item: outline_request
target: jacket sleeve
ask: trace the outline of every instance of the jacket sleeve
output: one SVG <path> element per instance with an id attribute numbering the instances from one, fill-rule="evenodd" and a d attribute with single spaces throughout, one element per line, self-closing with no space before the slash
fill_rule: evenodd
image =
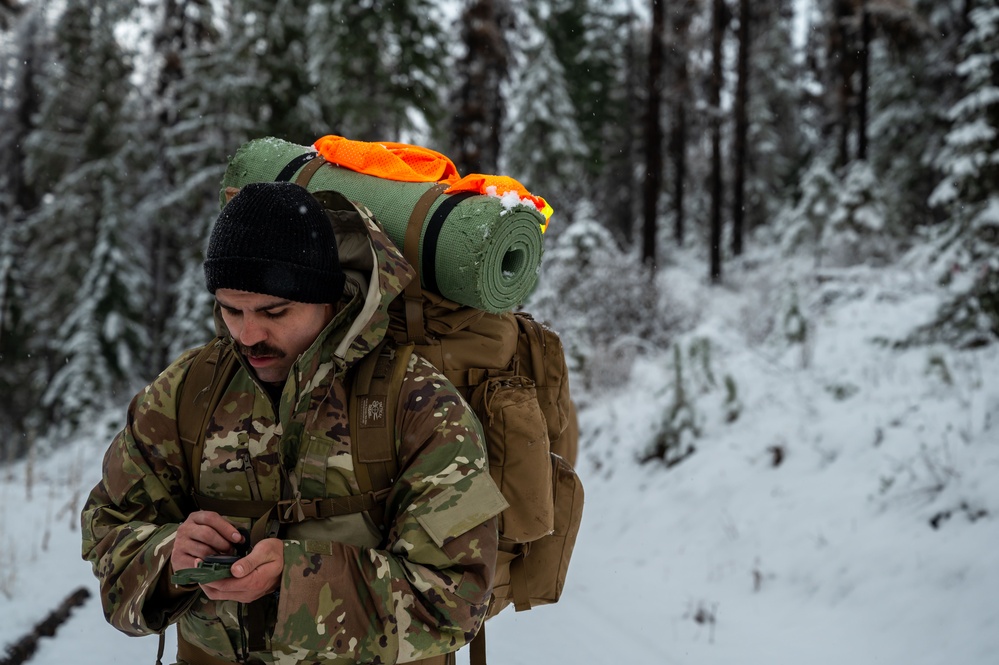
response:
<path id="1" fill-rule="evenodd" d="M 143 635 L 160 632 L 180 615 L 195 597 L 193 592 L 182 593 L 167 583 L 170 557 L 177 527 L 189 510 L 185 504 L 190 482 L 182 449 L 178 440 L 175 416 L 175 389 L 187 366 L 182 357 L 132 400 L 127 412 L 126 424 L 113 440 L 104 457 L 102 479 L 91 492 L 82 511 L 81 521 L 83 557 L 90 562 L 99 581 L 104 612 L 109 623 L 126 634 Z"/>
<path id="2" fill-rule="evenodd" d="M 324 541 L 285 541 L 284 570 L 272 649 L 291 653 L 332 651 L 355 662 L 387 663 L 407 662 L 454 651 L 471 640 L 484 619 L 491 593 L 497 553 L 497 516 L 507 505 L 490 476 L 481 427 L 473 412 L 453 387 L 424 360 L 414 355 L 400 398 L 397 434 L 399 441 L 399 475 L 388 498 L 386 510 L 391 526 L 384 549 L 372 549 Z"/>

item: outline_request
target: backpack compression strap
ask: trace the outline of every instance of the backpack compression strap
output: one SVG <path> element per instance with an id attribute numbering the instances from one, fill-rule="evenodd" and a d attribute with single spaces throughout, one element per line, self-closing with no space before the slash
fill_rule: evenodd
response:
<path id="1" fill-rule="evenodd" d="M 238 368 L 237 355 L 228 341 L 217 336 L 213 341 L 203 347 L 190 366 L 177 398 L 177 425 L 179 438 L 187 460 L 192 479 L 191 483 L 192 493 L 199 487 L 201 462 L 206 432 L 212 414 L 230 380 Z"/>
<path id="2" fill-rule="evenodd" d="M 348 404 L 348 417 L 352 443 L 351 447 L 356 480 L 362 496 L 381 496 L 380 504 L 368 511 L 373 522 L 387 534 L 388 526 L 385 520 L 384 501 L 398 472 L 395 425 L 400 391 L 413 349 L 412 344 L 387 349 L 384 340 L 376 349 L 367 355 L 358 368 L 351 383 Z"/>

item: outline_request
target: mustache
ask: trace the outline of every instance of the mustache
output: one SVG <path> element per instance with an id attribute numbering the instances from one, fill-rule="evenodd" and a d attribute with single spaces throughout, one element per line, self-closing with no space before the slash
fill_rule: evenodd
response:
<path id="1" fill-rule="evenodd" d="M 248 347 L 242 344 L 238 344 L 238 348 L 241 354 L 248 357 L 269 357 L 282 358 L 286 355 L 283 351 L 264 342 L 260 342 Z"/>

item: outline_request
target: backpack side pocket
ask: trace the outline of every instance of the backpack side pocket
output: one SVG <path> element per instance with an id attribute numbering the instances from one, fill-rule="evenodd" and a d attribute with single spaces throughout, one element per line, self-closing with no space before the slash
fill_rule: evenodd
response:
<path id="1" fill-rule="evenodd" d="M 540 410 L 534 382 L 524 376 L 492 377 L 479 385 L 473 393 L 471 402 L 483 425 L 489 457 L 490 472 L 495 482 L 510 505 L 500 516 L 499 530 L 504 539 L 516 543 L 530 542 L 551 533 L 554 527 L 554 507 L 552 503 L 552 480 L 550 462 L 550 447 L 545 420 Z"/>

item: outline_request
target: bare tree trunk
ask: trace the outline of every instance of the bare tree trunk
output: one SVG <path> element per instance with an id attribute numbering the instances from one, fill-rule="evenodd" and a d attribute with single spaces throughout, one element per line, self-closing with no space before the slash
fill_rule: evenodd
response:
<path id="1" fill-rule="evenodd" d="M 662 130 L 660 122 L 662 69 L 663 65 L 663 41 L 665 10 L 665 0 L 652 0 L 652 25 L 650 37 L 648 92 L 645 139 L 646 153 L 646 169 L 643 187 L 644 217 L 643 234 L 643 263 L 654 268 L 656 264 L 657 207 L 662 180 Z"/>
<path id="2" fill-rule="evenodd" d="M 627 120 L 623 129 L 622 160 L 617 179 L 619 184 L 616 188 L 618 218 L 615 225 L 621 229 L 626 247 L 632 247 L 637 233 L 637 185 L 634 175 L 634 168 L 637 158 L 637 142 L 641 137 L 641 131 L 632 120 L 640 117 L 639 98 L 641 85 L 639 68 L 642 53 L 636 48 L 635 29 L 636 18 L 633 12 L 629 12 L 627 23 L 627 43 L 624 50 L 625 60 L 625 88 L 626 100 L 623 111 Z"/>
<path id="3" fill-rule="evenodd" d="M 720 94 L 723 81 L 722 64 L 722 46 L 726 11 L 724 0 L 713 0 L 712 58 L 712 72 L 709 95 L 709 102 L 711 117 L 711 143 L 712 163 L 709 188 L 711 199 L 710 226 L 710 278 L 713 283 L 720 283 L 722 275 L 721 243 L 722 239 L 722 219 L 721 215 L 723 186 L 722 179 Z"/>
<path id="4" fill-rule="evenodd" d="M 687 163 L 686 159 L 689 128 L 687 110 L 690 88 L 688 60 L 689 60 L 689 29 L 692 16 L 692 9 L 690 0 L 676 3 L 671 27 L 672 41 L 671 52 L 673 56 L 673 114 L 669 145 L 669 152 L 673 166 L 672 173 L 673 179 L 672 190 L 674 218 L 674 239 L 677 245 L 682 247 L 685 240 L 685 186 L 687 175 Z"/>
<path id="5" fill-rule="evenodd" d="M 0 665 L 20 665 L 30 660 L 38 651 L 40 640 L 45 637 L 51 638 L 55 636 L 58 629 L 69 619 L 73 609 L 86 603 L 90 596 L 90 592 L 84 587 L 79 587 L 43 619 L 34 626 L 31 632 L 6 648 L 6 654 L 0 661 Z"/>
<path id="6" fill-rule="evenodd" d="M 861 47 L 859 54 L 860 81 L 858 95 L 858 138 L 857 159 L 862 160 L 867 160 L 868 136 L 868 112 L 870 76 L 869 65 L 869 51 L 871 39 L 871 30 L 870 19 L 867 7 L 867 0 L 860 0 L 860 25 Z"/>
<path id="7" fill-rule="evenodd" d="M 462 14 L 462 38 L 467 52 L 458 67 L 462 81 L 459 93 L 458 108 L 452 123 L 452 158 L 461 173 L 486 173 L 495 171 L 499 157 L 501 127 L 503 120 L 503 106 L 500 87 L 508 72 L 509 53 L 503 27 L 505 17 L 503 1 L 475 0 Z"/>
<path id="8" fill-rule="evenodd" d="M 670 152 L 673 164 L 673 181 L 674 239 L 677 245 L 682 247 L 685 240 L 685 186 L 687 166 L 686 155 L 688 136 L 688 125 L 686 104 L 684 100 L 678 99 L 674 105 L 674 116 L 670 142 Z"/>
<path id="9" fill-rule="evenodd" d="M 737 86 L 735 100 L 734 173 L 733 192 L 733 224 L 732 251 L 735 256 L 741 256 L 744 247 L 745 187 L 747 155 L 748 115 L 748 88 L 750 48 L 750 0 L 739 0 L 739 49 L 737 65 Z"/>
<path id="10" fill-rule="evenodd" d="M 845 166 L 850 160 L 849 142 L 851 109 L 854 93 L 852 83 L 855 62 L 850 53 L 850 35 L 849 24 L 852 18 L 852 0 L 836 0 L 830 50 L 836 66 L 835 77 L 837 82 L 836 89 L 836 124 L 839 130 L 838 143 L 838 166 Z"/>

